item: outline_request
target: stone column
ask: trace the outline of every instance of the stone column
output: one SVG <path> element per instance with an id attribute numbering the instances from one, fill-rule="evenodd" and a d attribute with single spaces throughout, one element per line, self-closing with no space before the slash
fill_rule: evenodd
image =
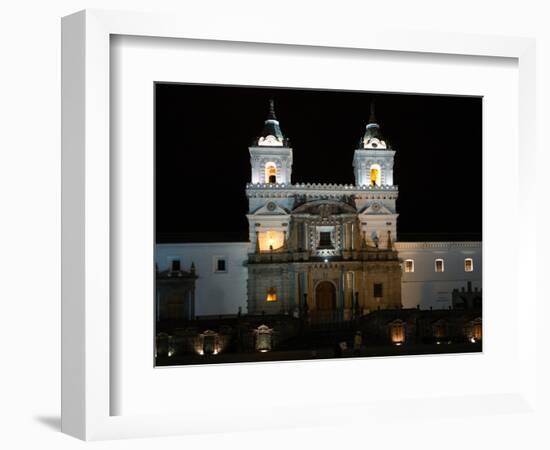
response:
<path id="1" fill-rule="evenodd" d="M 302 241 L 302 226 L 301 222 L 293 221 L 294 226 L 293 230 L 294 234 L 293 241 L 294 245 L 293 250 L 298 251 L 299 251 L 303 248 Z"/>
<path id="2" fill-rule="evenodd" d="M 260 247 L 259 234 L 260 234 L 258 230 L 256 230 L 255 235 L 255 251 L 258 255 L 260 252 Z"/>
<path id="3" fill-rule="evenodd" d="M 308 268 L 307 277 L 307 288 L 308 300 L 308 304 L 310 311 L 313 309 L 314 296 L 313 293 L 313 281 L 310 268 L 309 270 Z"/>
<path id="4" fill-rule="evenodd" d="M 366 278 L 366 274 L 363 270 L 360 282 L 361 288 L 360 286 L 359 295 L 359 303 L 362 309 L 363 308 L 368 304 L 368 294 L 367 290 L 368 286 L 368 281 Z"/>
<path id="5" fill-rule="evenodd" d="M 341 222 L 339 226 L 340 230 L 340 248 L 339 250 L 343 253 L 346 249 L 346 242 L 345 223 L 343 222 Z"/>
<path id="6" fill-rule="evenodd" d="M 343 312 L 345 308 L 345 276 L 343 266 L 340 270 L 339 284 L 338 301 L 337 310 L 338 314 L 338 318 L 341 320 L 343 316 Z"/>
<path id="7" fill-rule="evenodd" d="M 280 309 L 288 311 L 290 307 L 289 294 L 290 296 L 290 279 L 288 270 L 285 267 L 281 272 L 282 290 L 283 297 L 282 299 L 283 301 Z"/>

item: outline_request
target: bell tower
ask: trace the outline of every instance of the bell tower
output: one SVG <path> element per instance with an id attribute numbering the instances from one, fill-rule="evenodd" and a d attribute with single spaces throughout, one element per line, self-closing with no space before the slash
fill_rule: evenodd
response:
<path id="1" fill-rule="evenodd" d="M 380 126 L 376 121 L 374 102 L 372 102 L 370 108 L 370 116 L 363 136 L 359 142 L 359 148 L 355 150 L 353 163 L 356 185 L 361 186 L 381 187 L 382 186 L 393 186 L 393 169 L 395 152 L 389 146 L 381 132 Z"/>
<path id="2" fill-rule="evenodd" d="M 386 248 L 396 240 L 397 221 L 396 202 L 398 194 L 398 189 L 393 182 L 393 171 L 395 151 L 391 147 L 383 135 L 375 115 L 375 109 L 374 102 L 371 102 L 369 119 L 364 133 L 354 154 L 353 162 L 355 182 L 361 193 L 356 196 L 356 202 L 358 210 L 362 236 L 368 245 Z"/>
<path id="3" fill-rule="evenodd" d="M 247 186 L 246 192 L 249 206 L 247 217 L 249 225 L 250 252 L 281 251 L 285 249 L 289 230 L 290 218 L 290 212 L 293 202 L 292 197 L 281 195 L 281 190 L 291 188 L 291 179 L 293 156 L 293 152 L 289 145 L 288 139 L 283 135 L 280 125 L 275 113 L 274 101 L 270 99 L 268 116 L 260 133 L 254 140 L 253 145 L 249 147 L 251 168 L 251 181 Z"/>
<path id="4" fill-rule="evenodd" d="M 264 123 L 264 126 L 260 134 L 249 149 L 252 172 L 251 179 L 251 184 L 260 184 L 287 185 L 291 184 L 292 162 L 292 150 L 289 146 L 288 140 L 284 137 L 275 113 L 274 101 L 270 99 L 270 107 L 268 116 Z"/>

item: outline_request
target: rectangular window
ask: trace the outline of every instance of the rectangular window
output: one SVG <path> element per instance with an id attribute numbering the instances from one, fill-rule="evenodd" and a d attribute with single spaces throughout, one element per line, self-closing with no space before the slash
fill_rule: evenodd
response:
<path id="1" fill-rule="evenodd" d="M 171 261 L 171 270 L 174 271 L 180 271 L 181 269 L 181 263 L 179 259 L 175 259 Z"/>
<path id="2" fill-rule="evenodd" d="M 327 248 L 328 247 L 332 247 L 331 235 L 331 231 L 321 231 L 320 234 L 319 247 L 323 247 Z"/>
<path id="3" fill-rule="evenodd" d="M 435 262 L 435 272 L 440 273 L 444 272 L 444 260 L 442 259 L 436 259 Z"/>
<path id="4" fill-rule="evenodd" d="M 464 261 L 464 271 L 467 272 L 473 272 L 473 259 L 471 258 L 466 258 Z"/>
<path id="5" fill-rule="evenodd" d="M 383 284 L 381 283 L 374 283 L 374 288 L 373 290 L 374 294 L 373 294 L 375 298 L 382 298 L 383 296 Z"/>
<path id="6" fill-rule="evenodd" d="M 227 270 L 226 259 L 223 257 L 215 257 L 214 260 L 214 272 L 226 272 Z"/>
<path id="7" fill-rule="evenodd" d="M 274 287 L 270 287 L 267 291 L 266 301 L 269 302 L 273 302 L 277 301 L 277 295 L 276 288 Z"/>
<path id="8" fill-rule="evenodd" d="M 405 260 L 405 271 L 406 273 L 410 273 L 414 272 L 414 260 L 410 259 L 406 259 L 408 260 Z"/>

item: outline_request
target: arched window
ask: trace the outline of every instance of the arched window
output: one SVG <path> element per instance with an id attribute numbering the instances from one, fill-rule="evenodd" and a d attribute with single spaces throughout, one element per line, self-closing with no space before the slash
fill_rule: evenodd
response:
<path id="1" fill-rule="evenodd" d="M 276 302 L 277 300 L 277 291 L 275 287 L 271 287 L 267 289 L 267 293 L 266 300 L 268 302 Z"/>
<path id="2" fill-rule="evenodd" d="M 372 164 L 370 168 L 370 184 L 373 186 L 380 186 L 381 184 L 381 170 L 380 165 L 376 164 Z"/>
<path id="3" fill-rule="evenodd" d="M 467 272 L 472 272 L 474 271 L 473 264 L 473 259 L 471 258 L 466 258 L 464 261 L 464 271 Z"/>
<path id="4" fill-rule="evenodd" d="M 271 184 L 277 183 L 277 169 L 275 164 L 273 163 L 267 163 L 266 166 L 265 170 L 266 174 L 266 183 L 273 183 Z"/>

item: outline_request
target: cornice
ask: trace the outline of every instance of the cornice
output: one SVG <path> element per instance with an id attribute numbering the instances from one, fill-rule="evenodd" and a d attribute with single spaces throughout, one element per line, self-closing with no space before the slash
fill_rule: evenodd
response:
<path id="1" fill-rule="evenodd" d="M 394 245 L 397 251 L 409 249 L 435 249 L 458 248 L 482 248 L 482 241 L 458 241 L 436 242 L 406 242 L 398 241 L 394 243 Z"/>
<path id="2" fill-rule="evenodd" d="M 275 196 L 280 196 L 289 197 L 295 195 L 317 195 L 321 194 L 330 195 L 353 195 L 376 194 L 381 195 L 398 193 L 398 186 L 394 185 L 373 186 L 367 185 L 358 186 L 349 184 L 342 184 L 308 183 L 286 184 L 252 183 L 246 183 L 246 192 L 248 197 L 261 196 L 268 194 L 272 194 Z"/>

